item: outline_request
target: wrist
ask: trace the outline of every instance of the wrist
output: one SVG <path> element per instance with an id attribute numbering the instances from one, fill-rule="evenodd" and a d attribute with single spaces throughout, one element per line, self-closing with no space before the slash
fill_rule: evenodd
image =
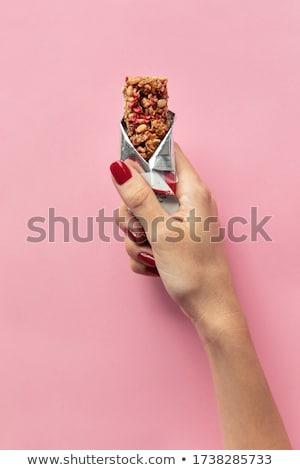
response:
<path id="1" fill-rule="evenodd" d="M 234 340 L 238 341 L 242 341 L 249 336 L 248 326 L 244 315 L 235 293 L 233 291 L 222 294 L 218 293 L 213 299 L 204 299 L 202 298 L 183 309 L 192 321 L 205 347 L 222 347 L 224 343 Z"/>
<path id="2" fill-rule="evenodd" d="M 252 341 L 247 323 L 241 311 L 237 312 L 229 311 L 216 322 L 204 326 L 202 321 L 194 322 L 194 325 L 206 352 L 209 353 L 224 351 L 228 349 L 232 349 L 234 347 L 238 347 Z"/>

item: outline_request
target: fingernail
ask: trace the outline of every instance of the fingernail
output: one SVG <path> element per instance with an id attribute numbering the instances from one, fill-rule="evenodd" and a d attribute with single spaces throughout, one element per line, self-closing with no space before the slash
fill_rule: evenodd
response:
<path id="1" fill-rule="evenodd" d="M 127 228 L 125 226 L 124 231 L 124 232 L 128 237 L 129 239 L 135 242 L 137 241 L 137 237 L 136 234 L 131 231 Z"/>
<path id="2" fill-rule="evenodd" d="M 128 167 L 122 160 L 114 162 L 110 165 L 110 170 L 113 176 L 117 183 L 117 184 L 121 185 L 123 184 L 132 177 L 132 173 Z"/>
<path id="3" fill-rule="evenodd" d="M 144 252 L 140 252 L 142 253 L 139 253 L 137 257 L 138 257 L 139 261 L 140 261 L 144 264 L 149 267 L 156 267 L 155 260 L 153 256 L 148 253 Z"/>

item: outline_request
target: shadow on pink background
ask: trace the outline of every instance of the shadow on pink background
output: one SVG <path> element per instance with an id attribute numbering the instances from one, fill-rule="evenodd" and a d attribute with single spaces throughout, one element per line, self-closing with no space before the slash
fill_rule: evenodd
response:
<path id="1" fill-rule="evenodd" d="M 109 163 L 119 157 L 119 123 L 123 106 L 121 89 L 125 75 L 157 74 L 169 77 L 170 108 L 177 113 L 175 136 L 218 200 L 222 223 L 235 214 L 248 218 L 251 206 L 258 206 L 259 215 L 273 215 L 267 228 L 274 241 L 226 243 L 238 291 L 263 366 L 295 448 L 300 448 L 299 311 L 299 202 L 300 2 L 289 0 L 227 0 L 144 1 L 86 0 L 11 0 L 0 4 L 0 55 L 1 251 L 0 406 L 0 448 L 5 449 L 80 449 L 222 448 L 215 398 L 206 358 L 192 326 L 166 295 L 159 281 L 131 274 L 122 242 L 105 243 L 96 236 L 92 243 L 64 242 L 58 228 L 56 242 L 29 243 L 27 221 L 34 216 L 47 217 L 48 208 L 54 207 L 57 215 L 79 217 L 82 237 L 88 216 L 96 217 L 100 208 L 109 217 L 120 202 L 108 174 Z M 113 225 L 106 222 L 106 234 L 112 236 Z"/>

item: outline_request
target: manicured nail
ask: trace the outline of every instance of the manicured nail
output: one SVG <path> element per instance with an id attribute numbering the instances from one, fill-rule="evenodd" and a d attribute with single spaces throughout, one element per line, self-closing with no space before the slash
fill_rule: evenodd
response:
<path id="1" fill-rule="evenodd" d="M 137 242 L 137 235 L 126 227 L 123 230 L 126 235 L 127 235 L 129 239 L 135 242 Z"/>
<path id="2" fill-rule="evenodd" d="M 140 252 L 142 253 L 139 253 L 137 257 L 138 257 L 139 261 L 140 261 L 144 264 L 149 267 L 156 267 L 155 260 L 153 256 L 148 253 L 144 252 Z"/>
<path id="3" fill-rule="evenodd" d="M 113 176 L 117 183 L 117 184 L 121 185 L 123 184 L 132 177 L 132 173 L 128 167 L 122 160 L 114 162 L 110 165 L 110 170 Z"/>

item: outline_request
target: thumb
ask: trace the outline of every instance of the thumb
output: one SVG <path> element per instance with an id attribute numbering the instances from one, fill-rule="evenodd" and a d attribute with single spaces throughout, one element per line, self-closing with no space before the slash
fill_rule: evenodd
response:
<path id="1" fill-rule="evenodd" d="M 176 195 L 181 203 L 194 197 L 194 192 L 199 192 L 199 186 L 205 186 L 203 182 L 194 168 L 178 144 L 174 142 L 174 148 L 176 167 L 177 172 L 178 176 L 178 182 L 176 188 Z"/>
<path id="2" fill-rule="evenodd" d="M 125 204 L 133 213 L 136 218 L 139 219 L 143 226 L 146 233 L 151 237 L 150 228 L 154 218 L 163 217 L 162 221 L 167 214 L 166 213 L 158 201 L 153 191 L 149 185 L 134 167 L 131 161 L 129 159 L 125 162 L 120 160 L 112 163 L 110 169 L 113 177 L 113 181 L 116 188 Z"/>

